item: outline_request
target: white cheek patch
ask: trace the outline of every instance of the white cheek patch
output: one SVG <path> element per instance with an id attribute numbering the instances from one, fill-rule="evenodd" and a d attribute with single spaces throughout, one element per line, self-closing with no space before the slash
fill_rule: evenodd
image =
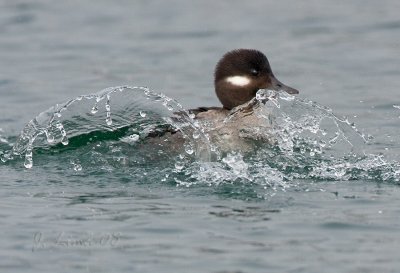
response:
<path id="1" fill-rule="evenodd" d="M 231 77 L 227 77 L 225 80 L 229 83 L 236 86 L 245 86 L 249 84 L 250 83 L 250 79 L 248 77 L 244 76 L 229 76 Z"/>

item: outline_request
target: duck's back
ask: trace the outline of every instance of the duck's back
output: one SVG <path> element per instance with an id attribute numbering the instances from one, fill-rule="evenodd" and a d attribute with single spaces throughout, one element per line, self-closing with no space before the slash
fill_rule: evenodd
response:
<path id="1" fill-rule="evenodd" d="M 259 141 L 271 143 L 273 138 L 269 135 L 271 126 L 267 119 L 259 117 L 252 111 L 238 111 L 233 113 L 227 109 L 214 107 L 212 108 L 200 108 L 195 110 L 196 119 L 200 121 L 203 127 L 208 134 L 211 140 L 217 147 L 223 151 L 248 151 L 253 145 L 255 141 Z"/>

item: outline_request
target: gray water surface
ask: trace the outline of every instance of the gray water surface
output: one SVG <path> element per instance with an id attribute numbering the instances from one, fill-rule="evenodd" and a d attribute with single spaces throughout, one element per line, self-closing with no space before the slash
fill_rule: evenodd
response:
<path id="1" fill-rule="evenodd" d="M 267 55 L 276 76 L 283 82 L 300 90 L 300 96 L 330 107 L 337 116 L 346 116 L 363 133 L 373 135 L 373 140 L 365 149 L 376 154 L 382 153 L 388 162 L 399 161 L 400 139 L 399 135 L 400 115 L 399 79 L 400 69 L 400 2 L 392 0 L 378 1 L 168 1 L 4 1 L 0 2 L 0 151 L 8 150 L 28 121 L 50 107 L 79 95 L 93 93 L 107 87 L 124 85 L 147 86 L 177 100 L 185 108 L 220 105 L 213 91 L 213 70 L 217 61 L 226 51 L 236 48 L 257 48 Z M 38 155 L 33 168 L 25 169 L 22 159 L 0 164 L 0 272 L 395 272 L 399 269 L 400 189 L 396 181 L 380 179 L 359 179 L 346 181 L 317 179 L 294 179 L 288 182 L 289 187 L 271 187 L 253 182 L 247 183 L 236 173 L 222 183 L 214 184 L 199 180 L 187 187 L 166 176 L 168 171 L 157 173 L 154 166 L 122 168 L 116 163 L 104 164 L 101 157 L 88 168 L 81 170 L 70 159 L 73 153 L 83 156 L 93 147 L 80 145 L 79 149 L 60 153 L 52 150 Z"/>

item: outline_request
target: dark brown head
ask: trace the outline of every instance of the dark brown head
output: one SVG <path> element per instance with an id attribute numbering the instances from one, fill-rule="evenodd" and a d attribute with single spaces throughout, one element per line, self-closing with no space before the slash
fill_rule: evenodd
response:
<path id="1" fill-rule="evenodd" d="M 290 94 L 299 94 L 298 90 L 285 85 L 276 79 L 272 71 L 268 61 L 265 55 L 259 51 L 250 49 L 238 49 L 226 53 L 218 63 L 215 70 L 215 79 L 214 81 L 216 94 L 223 105 L 225 109 L 231 109 L 242 104 L 247 102 L 256 96 L 256 92 L 260 89 L 270 89 L 278 91 L 285 91 Z"/>

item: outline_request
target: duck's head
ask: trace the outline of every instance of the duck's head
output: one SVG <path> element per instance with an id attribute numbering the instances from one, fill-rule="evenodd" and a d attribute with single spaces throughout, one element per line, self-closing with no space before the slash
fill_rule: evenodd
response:
<path id="1" fill-rule="evenodd" d="M 290 94 L 298 94 L 300 91 L 285 85 L 275 78 L 268 61 L 265 55 L 259 51 L 250 49 L 236 49 L 225 54 L 216 66 L 214 83 L 217 96 L 225 108 L 229 110 L 246 102 L 255 97 L 256 93 L 259 89 L 270 89 L 278 91 L 284 91 Z"/>

